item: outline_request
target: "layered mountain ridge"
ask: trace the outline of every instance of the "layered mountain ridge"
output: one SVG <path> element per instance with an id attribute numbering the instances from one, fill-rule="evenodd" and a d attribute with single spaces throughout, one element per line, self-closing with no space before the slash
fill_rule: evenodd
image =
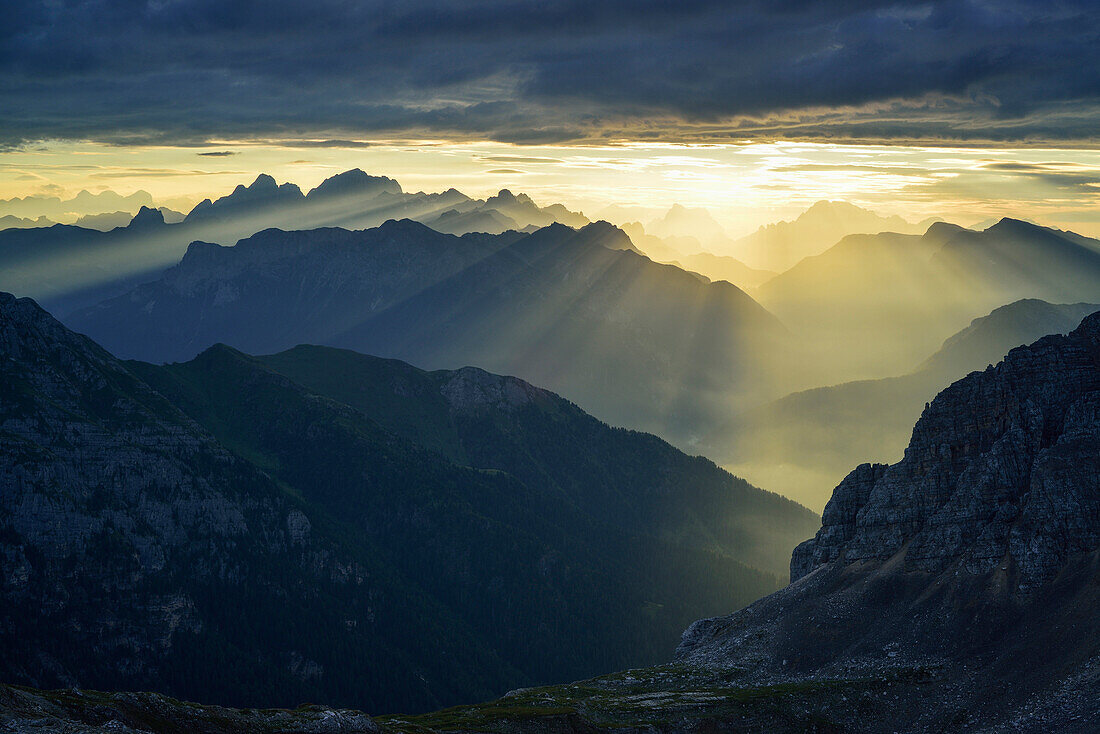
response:
<path id="1" fill-rule="evenodd" d="M 600 221 L 576 230 L 557 223 L 530 233 L 445 235 L 408 219 L 361 231 L 326 229 L 286 232 L 268 229 L 229 247 L 193 242 L 183 260 L 158 280 L 70 316 L 66 322 L 123 356 L 155 361 L 186 359 L 218 341 L 252 353 L 277 351 L 302 343 L 326 344 L 444 369 L 471 363 L 499 373 L 510 373 L 570 396 L 598 416 L 614 423 L 658 432 L 683 444 L 726 411 L 729 402 L 757 390 L 771 390 L 772 365 L 784 356 L 788 334 L 773 316 L 730 283 L 712 283 L 672 266 L 657 264 L 634 251 L 630 239 L 619 229 Z"/>
<path id="2" fill-rule="evenodd" d="M 354 169 L 332 176 L 304 194 L 296 184 L 278 182 L 266 173 L 222 197 L 202 201 L 184 217 L 172 216 L 171 221 L 137 228 L 128 216 L 125 227 L 110 229 L 105 222 L 121 223 L 112 217 L 68 225 L 41 227 L 41 223 L 11 222 L 22 228 L 0 231 L 0 289 L 35 298 L 61 316 L 121 293 L 145 281 L 155 279 L 161 270 L 179 261 L 191 241 L 209 241 L 229 245 L 268 228 L 307 229 L 324 227 L 373 228 L 391 219 L 416 219 L 449 233 L 529 231 L 557 222 L 579 227 L 589 224 L 588 217 L 557 204 L 541 207 L 525 195 L 504 190 L 488 199 L 473 199 L 452 188 L 439 193 L 405 192 L 395 180 Z M 113 206 L 125 202 L 150 208 L 153 202 L 144 191 L 125 199 L 106 192 L 96 196 Z"/>
<path id="3" fill-rule="evenodd" d="M 978 232 L 941 222 L 931 225 L 923 235 L 889 233 L 847 236 L 821 254 L 808 258 L 763 284 L 753 295 L 817 352 L 814 380 L 817 384 L 902 374 L 939 347 L 946 337 L 964 328 L 973 318 L 1020 299 L 1039 299 L 1054 303 L 1095 302 L 1100 291 L 1100 241 L 1007 218 Z"/>
<path id="4" fill-rule="evenodd" d="M 696 731 L 804 731 L 933 732 L 1092 731 L 1100 716 L 1100 502 L 1100 317 L 1097 311 L 1067 335 L 1053 335 L 1011 351 L 999 364 L 961 379 L 938 395 L 919 420 L 905 458 L 892 466 L 861 464 L 837 488 L 817 535 L 792 553 L 792 584 L 733 614 L 696 621 L 684 634 L 674 664 L 626 671 L 570 684 L 513 691 L 494 701 L 416 716 L 386 715 L 360 724 L 394 733 L 487 731 L 587 733 L 607 729 L 633 734 Z M 231 732 L 229 725 L 208 724 L 208 711 L 151 696 L 9 690 L 0 690 L 9 720 L 97 724 L 115 716 L 115 730 L 146 718 Z M 330 711 L 322 724 L 314 708 L 291 712 L 216 711 L 235 727 L 248 720 L 259 731 L 290 721 L 320 731 L 345 731 L 355 713 Z M 523 403 L 523 397 L 503 398 L 503 390 L 487 400 Z"/>

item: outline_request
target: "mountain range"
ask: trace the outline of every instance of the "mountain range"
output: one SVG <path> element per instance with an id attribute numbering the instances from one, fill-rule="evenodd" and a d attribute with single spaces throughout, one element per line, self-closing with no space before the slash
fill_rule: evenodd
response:
<path id="1" fill-rule="evenodd" d="M 540 208 L 528 196 L 505 191 L 478 201 L 452 189 L 438 194 L 406 194 L 395 180 L 354 170 L 329 178 L 307 193 L 265 175 L 223 197 L 202 202 L 180 223 L 168 224 L 160 210 L 143 208 L 125 228 L 102 232 L 67 225 L 0 231 L 0 285 L 34 297 L 121 356 L 157 361 L 189 359 L 218 341 L 252 353 L 280 351 L 300 343 L 326 344 L 401 359 L 429 368 L 454 368 L 469 364 L 524 378 L 566 394 L 605 421 L 657 432 L 683 448 L 702 447 L 724 461 L 739 461 L 737 450 L 762 443 L 770 428 L 739 444 L 731 443 L 730 418 L 799 390 L 905 374 L 973 319 L 1021 298 L 1058 303 L 1093 302 L 1100 291 L 1100 242 L 1008 218 L 981 232 L 936 222 L 922 235 L 890 233 L 852 235 L 774 277 L 726 256 L 674 251 L 669 243 L 697 248 L 695 237 L 657 239 L 639 225 L 618 229 L 555 205 Z M 899 224 L 835 202 L 820 202 L 799 219 L 797 230 Z M 883 444 L 897 448 L 917 392 L 927 397 L 958 373 L 927 381 L 902 405 Z M 673 207 L 660 222 L 685 223 L 716 236 L 721 227 L 703 210 Z M 803 477 L 819 498 L 854 452 L 848 451 L 824 473 Z M 472 226 L 489 231 L 449 235 L 431 227 L 459 232 Z M 261 229 L 270 224 L 293 226 L 294 230 Z M 657 264 L 661 251 L 676 265 Z"/>
<path id="2" fill-rule="evenodd" d="M 662 216 L 644 225 L 639 221 L 623 222 L 622 227 L 642 251 L 657 261 L 670 263 L 700 273 L 713 280 L 726 280 L 750 292 L 792 267 L 805 258 L 820 254 L 848 235 L 887 232 L 920 234 L 935 220 L 912 224 L 897 216 L 885 217 L 847 202 L 822 200 L 815 203 L 795 219 L 763 226 L 755 233 L 736 239 L 730 238 L 722 227 L 706 209 L 674 205 Z M 627 214 L 610 208 L 611 216 Z"/>
<path id="3" fill-rule="evenodd" d="M 855 234 L 874 234 L 884 232 L 893 232 L 903 234 L 922 234 L 936 220 L 927 220 L 913 224 L 897 216 L 885 217 L 847 202 L 823 200 L 815 203 L 795 219 L 762 226 L 756 232 L 736 240 L 726 250 L 753 268 L 777 272 L 787 271 L 805 258 L 820 255 L 844 237 Z"/>
<path id="4" fill-rule="evenodd" d="M 0 216 L 27 217 L 37 219 L 44 217 L 56 221 L 70 221 L 75 217 L 120 211 L 135 212 L 142 206 L 153 207 L 153 198 L 148 192 L 140 190 L 128 195 L 124 195 L 108 190 L 96 193 L 83 190 L 71 198 L 65 199 L 55 196 L 34 195 L 0 200 Z"/>
<path id="5" fill-rule="evenodd" d="M 589 223 L 588 219 L 557 204 L 539 208 L 529 197 L 504 190 L 484 200 L 473 199 L 453 189 L 434 194 L 406 193 L 395 180 L 354 169 L 332 176 L 305 194 L 292 183 L 279 184 L 270 176 L 261 173 L 250 185 L 238 185 L 229 195 L 201 201 L 179 222 L 176 212 L 153 210 L 151 198 L 144 191 L 125 199 L 116 195 L 88 214 L 103 215 L 121 208 L 116 201 L 142 202 L 129 226 L 98 234 L 92 232 L 120 222 L 115 214 L 66 225 L 0 230 L 0 288 L 38 299 L 53 312 L 63 314 L 98 302 L 156 277 L 165 268 L 179 261 L 192 241 L 210 241 L 229 245 L 267 228 L 309 229 L 322 227 L 373 228 L 390 219 L 410 218 L 431 223 L 442 231 L 460 234 L 476 231 L 502 232 L 511 229 L 527 231 L 557 222 L 579 227 Z M 33 198 L 8 201 L 14 212 L 29 203 L 42 204 Z M 91 198 L 100 202 L 111 191 Z"/>
<path id="6" fill-rule="evenodd" d="M 1055 303 L 1093 302 L 1100 293 L 1100 241 L 1007 218 L 985 230 L 975 231 L 943 223 L 933 224 L 922 236 L 891 233 L 848 236 L 820 255 L 807 258 L 761 286 L 753 295 L 816 353 L 813 376 L 807 387 L 854 379 L 901 374 L 935 350 L 946 337 L 962 329 L 974 318 L 1016 300 L 1033 298 Z"/>
<path id="7" fill-rule="evenodd" d="M 186 359 L 220 341 L 251 353 L 278 351 L 302 343 L 326 344 L 404 360 L 429 368 L 451 368 L 468 364 L 519 376 L 568 395 L 606 421 L 659 432 L 687 444 L 692 433 L 718 419 L 735 399 L 757 389 L 771 390 L 769 363 L 783 353 L 787 337 L 781 324 L 741 290 L 726 282 L 715 283 L 637 254 L 625 233 L 603 222 L 576 230 L 558 223 L 530 233 L 444 235 L 409 219 L 362 231 L 327 229 L 289 232 L 266 230 L 229 247 L 193 242 L 182 261 L 157 280 L 65 318 L 67 323 L 122 356 L 157 361 Z"/>
<path id="8" fill-rule="evenodd" d="M 185 704 L 154 694 L 114 694 L 0 688 L 0 710 L 11 725 L 83 726 L 86 731 L 131 731 L 153 721 L 165 731 L 367 731 L 404 733 L 493 731 L 586 733 L 608 729 L 631 734 L 695 731 L 1068 731 L 1089 731 L 1100 718 L 1100 558 L 1100 311 L 1088 316 L 1067 335 L 1053 335 L 1011 350 L 1001 361 L 954 383 L 933 399 L 916 424 L 904 458 L 892 465 L 862 463 L 836 487 L 816 534 L 792 552 L 789 585 L 732 614 L 698 620 L 685 631 L 673 663 L 620 672 L 570 684 L 514 690 L 496 700 L 416 716 L 387 715 L 370 718 L 358 712 L 309 707 L 283 711 L 234 710 Z M 956 347 L 987 327 L 987 321 L 949 346 Z"/>
<path id="9" fill-rule="evenodd" d="M 818 518 L 793 502 L 752 487 L 702 458 L 687 456 L 653 436 L 609 427 L 551 392 L 474 368 L 429 373 L 402 363 L 324 347 L 303 347 L 260 358 L 217 344 L 188 362 L 165 365 L 119 361 L 88 338 L 67 330 L 32 301 L 0 295 L 0 503 L 0 554 L 4 559 L 0 631 L 3 679 L 42 687 L 82 685 L 106 689 L 154 689 L 200 700 L 250 706 L 322 701 L 374 710 L 415 711 L 488 697 L 518 686 L 571 678 L 664 659 L 691 618 L 739 607 L 779 586 L 789 548 L 812 532 Z"/>

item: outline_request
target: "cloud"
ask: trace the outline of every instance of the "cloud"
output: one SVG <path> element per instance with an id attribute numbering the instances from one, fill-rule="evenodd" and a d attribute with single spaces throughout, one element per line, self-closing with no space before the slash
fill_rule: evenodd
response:
<path id="1" fill-rule="evenodd" d="M 236 151 L 230 151 L 214 151 L 200 152 L 196 154 L 200 156 L 215 157 L 226 157 L 236 155 L 239 153 Z"/>
<path id="2" fill-rule="evenodd" d="M 494 156 L 478 156 L 479 160 L 490 162 L 509 163 L 526 163 L 530 164 L 555 163 L 561 163 L 562 159 L 540 156 L 521 156 L 498 155 Z"/>
<path id="3" fill-rule="evenodd" d="M 905 141 L 1046 145 L 1100 143 L 1100 13 L 1094 0 L 935 0 L 918 4 L 881 0 L 721 2 L 717 0 L 449 0 L 318 0 L 306 6 L 296 0 L 199 0 L 42 3 L 38 0 L 7 0 L 0 38 L 0 148 L 9 149 L 44 138 L 89 139 L 119 144 L 203 145 L 211 141 L 283 141 L 296 147 L 364 147 L 364 138 L 486 140 L 523 144 L 633 140 L 720 142 L 750 138 L 856 142 Z"/>
<path id="4" fill-rule="evenodd" d="M 488 174 L 524 174 L 527 172 L 517 169 L 502 168 L 496 169 L 489 170 L 484 173 Z"/>
<path id="5" fill-rule="evenodd" d="M 282 139 L 280 140 L 272 140 L 267 142 L 275 143 L 283 147 L 308 148 L 365 148 L 374 146 L 374 142 L 356 140 L 338 139 L 314 140 L 290 139 Z"/>
<path id="6" fill-rule="evenodd" d="M 1088 193 L 1100 195 L 1100 169 L 1081 166 L 1070 162 L 1024 163 L 1020 162 L 992 162 L 983 166 L 984 170 L 999 172 L 1025 177 L 1044 184 L 1049 188 L 1061 191 Z"/>

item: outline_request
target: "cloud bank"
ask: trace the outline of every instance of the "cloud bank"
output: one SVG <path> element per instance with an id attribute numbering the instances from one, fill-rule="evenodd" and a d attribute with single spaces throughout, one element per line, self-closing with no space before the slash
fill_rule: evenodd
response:
<path id="1" fill-rule="evenodd" d="M 7 0 L 0 38 L 0 144 L 8 147 L 46 139 L 84 139 L 112 143 L 192 145 L 250 139 L 297 141 L 305 147 L 335 140 L 358 146 L 380 138 L 478 140 L 536 144 L 620 140 L 695 142 L 768 139 L 1036 144 L 1094 144 L 1100 141 L 1100 16 L 1095 0 L 954 0 L 928 3 L 788 0 L 731 3 L 712 0 L 450 0 L 317 0 L 307 3 L 284 0 L 71 0 L 65 3 Z"/>

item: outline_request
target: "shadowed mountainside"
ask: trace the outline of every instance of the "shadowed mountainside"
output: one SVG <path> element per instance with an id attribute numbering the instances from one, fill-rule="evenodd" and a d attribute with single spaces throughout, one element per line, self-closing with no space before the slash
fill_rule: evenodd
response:
<path id="1" fill-rule="evenodd" d="M 401 733 L 482 731 L 588 733 L 609 728 L 629 734 L 695 731 L 1090 731 L 1100 715 L 1100 527 L 1100 314 L 1093 314 L 1067 336 L 1049 336 L 1011 351 L 999 365 L 971 374 L 940 393 L 918 421 L 904 459 L 892 466 L 861 464 L 836 488 L 816 537 L 800 545 L 792 555 L 792 584 L 731 615 L 697 621 L 684 633 L 675 663 L 556 686 L 514 691 L 495 701 L 416 716 L 384 716 L 358 725 Z M 212 732 L 230 732 L 248 724 L 261 731 L 287 725 L 334 733 L 356 725 L 356 714 L 308 708 L 284 712 L 217 711 L 220 723 L 210 722 L 208 711 L 155 696 L 7 690 L 0 691 L 0 706 L 10 721 L 100 725 L 113 716 L 119 726 L 151 718 L 179 727 L 199 725 Z"/>
<path id="2" fill-rule="evenodd" d="M 401 363 L 315 346 L 257 359 L 220 345 L 183 364 L 120 363 L 86 338 L 68 331 L 30 301 L 4 296 L 0 302 L 0 439 L 3 443 L 0 545 L 6 568 L 2 625 L 5 679 L 33 684 L 156 689 L 198 699 L 250 705 L 321 700 L 375 710 L 422 710 L 515 688 L 663 658 L 691 616 L 741 605 L 777 586 L 784 550 L 812 531 L 816 518 L 802 507 L 740 481 L 704 459 L 687 457 L 653 436 L 609 428 L 551 392 L 476 369 L 427 373 Z"/>

